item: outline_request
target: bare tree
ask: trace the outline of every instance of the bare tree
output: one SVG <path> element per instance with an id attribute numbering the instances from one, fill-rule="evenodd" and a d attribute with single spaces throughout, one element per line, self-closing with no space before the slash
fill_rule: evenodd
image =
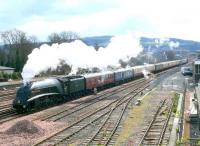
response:
<path id="1" fill-rule="evenodd" d="M 60 63 L 59 64 L 55 69 L 51 68 L 49 68 L 46 70 L 39 73 L 39 76 L 45 76 L 60 75 L 68 75 L 71 71 L 72 67 L 67 64 L 65 60 L 60 59 Z"/>
<path id="2" fill-rule="evenodd" d="M 57 33 L 53 33 L 48 36 L 48 41 L 52 43 L 61 43 L 62 41 L 60 35 Z"/>
<path id="3" fill-rule="evenodd" d="M 36 48 L 37 38 L 33 36 L 31 37 L 27 36 L 26 33 L 16 29 L 14 29 L 12 30 L 6 31 L 1 33 L 1 38 L 4 43 L 4 49 L 6 49 L 7 53 L 7 58 L 9 58 L 6 63 L 9 66 L 15 67 L 16 69 L 16 71 L 20 71 L 24 65 L 27 59 L 28 54 L 30 54 L 30 53 L 35 46 Z"/>
<path id="4" fill-rule="evenodd" d="M 69 31 L 63 31 L 65 32 L 57 33 L 53 33 L 48 36 L 48 41 L 51 43 L 59 43 L 68 42 L 72 42 L 72 41 L 80 39 L 79 35 L 77 33 Z"/>

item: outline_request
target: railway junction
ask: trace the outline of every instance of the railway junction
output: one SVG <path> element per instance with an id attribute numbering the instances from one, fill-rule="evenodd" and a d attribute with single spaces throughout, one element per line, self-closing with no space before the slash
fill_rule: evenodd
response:
<path id="1" fill-rule="evenodd" d="M 60 104 L 59 105 L 27 113 L 19 114 L 12 110 L 11 104 L 14 97 L 17 83 L 9 87 L 4 84 L 1 86 L 0 95 L 0 136 L 1 138 L 0 145 L 10 146 L 13 145 L 32 145 L 36 146 L 43 145 L 69 145 L 73 146 L 80 145 L 90 146 L 95 145 L 101 146 L 106 145 L 127 146 L 152 145 L 197 145 L 199 133 L 198 110 L 195 111 L 195 100 L 193 99 L 195 91 L 198 98 L 198 87 L 194 91 L 193 77 L 181 75 L 181 65 L 150 76 L 147 78 L 142 78 L 100 91 L 95 94 L 89 94 L 83 97 Z"/>

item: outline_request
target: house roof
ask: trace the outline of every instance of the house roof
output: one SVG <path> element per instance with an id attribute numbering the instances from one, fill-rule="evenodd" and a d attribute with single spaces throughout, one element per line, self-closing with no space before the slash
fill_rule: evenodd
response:
<path id="1" fill-rule="evenodd" d="M 0 66 L 0 70 L 14 70 L 14 68 L 7 67 L 3 66 Z"/>

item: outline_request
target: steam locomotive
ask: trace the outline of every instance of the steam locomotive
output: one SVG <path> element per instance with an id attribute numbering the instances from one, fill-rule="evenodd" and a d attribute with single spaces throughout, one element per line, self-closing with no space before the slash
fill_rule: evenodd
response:
<path id="1" fill-rule="evenodd" d="M 17 88 L 16 97 L 13 102 L 13 107 L 18 113 L 30 111 L 31 109 L 35 109 L 39 107 L 39 108 L 54 104 L 61 103 L 65 101 L 71 100 L 93 91 L 95 89 L 99 90 L 104 88 L 108 88 L 117 84 L 120 84 L 134 79 L 143 76 L 143 71 L 146 70 L 150 72 L 159 72 L 175 66 L 180 65 L 187 63 L 187 59 L 181 59 L 183 60 L 178 60 L 166 62 L 163 62 L 155 64 L 150 64 L 139 66 L 132 67 L 130 68 L 117 70 L 112 72 L 107 72 L 97 73 L 80 76 L 67 76 L 63 77 L 49 78 L 44 80 L 31 83 L 27 83 L 26 85 L 22 85 L 18 90 Z"/>

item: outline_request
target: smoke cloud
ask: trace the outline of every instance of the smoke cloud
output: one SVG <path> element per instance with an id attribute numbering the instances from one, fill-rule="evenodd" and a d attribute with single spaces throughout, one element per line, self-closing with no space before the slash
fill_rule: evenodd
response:
<path id="1" fill-rule="evenodd" d="M 170 48 L 171 49 L 178 48 L 180 44 L 179 44 L 178 40 L 177 42 L 172 41 L 171 42 L 169 38 L 158 38 L 160 39 L 155 39 L 155 43 L 157 48 L 164 45 L 168 45 Z"/>
<path id="2" fill-rule="evenodd" d="M 170 41 L 169 44 L 169 45 L 171 49 L 178 48 L 179 46 L 179 42 Z"/>
<path id="3" fill-rule="evenodd" d="M 76 71 L 78 67 L 84 68 L 88 68 L 97 67 L 103 70 L 105 70 L 108 65 L 120 66 L 119 65 L 119 63 L 118 63 L 120 59 L 126 59 L 131 57 L 135 57 L 144 49 L 140 46 L 139 42 L 139 38 L 136 38 L 131 35 L 125 35 L 121 36 L 116 36 L 112 38 L 110 42 L 106 48 L 100 48 L 97 52 L 93 47 L 85 45 L 82 41 L 78 40 L 75 41 L 70 43 L 54 44 L 50 46 L 46 44 L 43 45 L 39 48 L 35 48 L 29 56 L 28 54 L 28 59 L 23 69 L 22 74 L 22 75 L 24 82 L 28 81 L 36 75 L 37 75 L 41 72 L 47 70 L 48 68 L 55 69 L 59 65 L 60 61 L 61 60 L 65 60 L 71 67 L 72 65 L 72 72 Z"/>
<path id="4" fill-rule="evenodd" d="M 143 76 L 144 74 L 145 79 L 149 79 L 149 76 L 150 72 L 146 70 L 142 70 Z"/>

